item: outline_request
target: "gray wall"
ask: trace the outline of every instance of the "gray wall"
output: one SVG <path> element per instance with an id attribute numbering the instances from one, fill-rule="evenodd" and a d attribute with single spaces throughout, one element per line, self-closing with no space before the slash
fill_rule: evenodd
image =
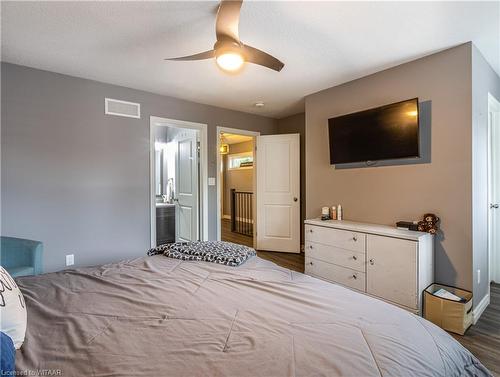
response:
<path id="1" fill-rule="evenodd" d="M 305 113 L 300 113 L 288 117 L 282 118 L 278 120 L 278 134 L 299 133 L 300 135 L 300 192 L 301 208 L 300 212 L 301 224 L 301 244 L 304 245 L 304 225 L 303 221 L 306 217 L 306 183 L 305 151 Z"/>
<path id="2" fill-rule="evenodd" d="M 224 167 L 223 172 L 224 176 L 223 181 L 224 190 L 223 195 L 223 214 L 229 216 L 231 215 L 231 199 L 230 190 L 234 189 L 242 191 L 248 191 L 253 192 L 253 169 L 231 170 L 228 169 L 228 155 L 223 156 Z M 232 154 L 248 152 L 253 152 L 253 141 L 248 141 L 240 143 L 232 144 L 231 143 L 229 153 Z"/>
<path id="3" fill-rule="evenodd" d="M 473 204 L 472 208 L 473 224 L 472 232 L 473 242 L 473 288 L 474 300 L 476 304 L 488 293 L 489 284 L 488 277 L 488 217 L 489 213 L 488 190 L 488 93 L 492 94 L 496 99 L 500 101 L 500 79 L 474 45 L 472 51 L 472 161 L 473 165 L 472 176 L 473 187 L 472 185 Z M 478 285 L 477 270 L 481 270 L 481 279 Z"/>
<path id="4" fill-rule="evenodd" d="M 277 120 L 190 102 L 131 89 L 19 66 L 2 63 L 2 115 L 1 146 L 2 234 L 44 241 L 45 247 L 44 263 L 46 272 L 65 268 L 65 254 L 74 253 L 76 266 L 97 264 L 132 257 L 144 255 L 150 243 L 149 174 L 149 116 L 156 116 L 209 124 L 209 177 L 216 177 L 216 125 L 258 131 L 264 134 L 277 133 Z M 141 120 L 104 115 L 104 97 L 108 97 L 141 103 L 142 116 Z M 209 235 L 213 240 L 216 236 L 216 187 L 209 186 Z"/>
<path id="5" fill-rule="evenodd" d="M 472 212 L 471 71 L 471 44 L 466 44 L 377 73 L 306 97 L 306 217 L 317 217 L 322 206 L 341 203 L 344 209 L 345 219 L 392 225 L 398 220 L 420 219 L 425 212 L 432 212 L 441 216 L 441 233 L 436 240 L 436 282 L 453 285 L 472 290 Z M 430 106 L 431 125 L 431 162 L 412 165 L 346 169 L 336 169 L 329 164 L 329 151 L 327 127 L 327 118 L 415 97 Z"/>

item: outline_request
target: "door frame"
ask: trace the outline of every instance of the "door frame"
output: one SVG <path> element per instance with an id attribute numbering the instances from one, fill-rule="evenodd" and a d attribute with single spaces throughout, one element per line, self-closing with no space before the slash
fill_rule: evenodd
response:
<path id="1" fill-rule="evenodd" d="M 256 242 L 256 181 L 257 161 L 256 138 L 262 134 L 258 131 L 252 131 L 220 126 L 216 126 L 217 146 L 217 173 L 216 177 L 217 197 L 216 206 L 217 204 L 217 240 L 221 241 L 221 223 L 222 219 L 221 212 L 221 183 L 220 174 L 221 160 L 222 162 L 220 151 L 220 133 L 222 132 L 239 135 L 252 136 L 254 145 L 253 152 L 253 196 L 252 211 L 254 215 L 253 224 L 253 244 L 255 248 Z"/>
<path id="2" fill-rule="evenodd" d="M 490 293 L 490 286 L 492 275 L 492 254 L 491 235 L 492 231 L 491 226 L 492 221 L 491 220 L 492 212 L 489 208 L 490 203 L 492 203 L 492 168 L 491 164 L 492 160 L 492 145 L 491 147 L 492 139 L 491 137 L 492 133 L 492 128 L 491 113 L 494 112 L 500 114 L 500 101 L 495 98 L 491 93 L 488 93 L 488 122 L 487 149 L 488 157 L 487 162 L 488 180 L 487 184 L 488 192 L 488 228 L 487 230 L 488 234 L 487 238 L 488 250 L 488 296 Z"/>
<path id="3" fill-rule="evenodd" d="M 200 239 L 205 241 L 208 240 L 208 135 L 208 125 L 206 124 L 160 117 L 154 116 L 150 116 L 150 125 L 149 130 L 150 136 L 149 140 L 150 148 L 150 240 L 151 247 L 156 247 L 156 202 L 155 179 L 155 138 L 154 127 L 163 125 L 175 128 L 186 129 L 194 129 L 200 131 L 200 175 L 199 179 L 200 203 L 199 213 Z"/>

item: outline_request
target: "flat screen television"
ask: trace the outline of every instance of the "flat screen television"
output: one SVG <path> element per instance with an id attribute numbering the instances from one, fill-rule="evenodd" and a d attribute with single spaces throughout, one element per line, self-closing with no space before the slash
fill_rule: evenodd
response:
<path id="1" fill-rule="evenodd" d="M 412 99 L 337 117 L 329 119 L 330 164 L 336 164 L 362 162 L 420 157 L 419 152 L 419 123 L 418 98 Z"/>

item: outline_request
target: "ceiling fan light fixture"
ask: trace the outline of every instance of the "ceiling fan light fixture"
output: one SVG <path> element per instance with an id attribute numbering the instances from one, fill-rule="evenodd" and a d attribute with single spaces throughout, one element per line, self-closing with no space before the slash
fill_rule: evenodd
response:
<path id="1" fill-rule="evenodd" d="M 216 56 L 216 63 L 222 70 L 232 72 L 238 71 L 243 65 L 245 61 L 242 55 L 236 52 L 230 51 L 226 51 Z"/>
<path id="2" fill-rule="evenodd" d="M 283 68 L 284 64 L 273 56 L 256 48 L 242 43 L 239 37 L 239 20 L 241 7 L 243 0 L 221 0 L 217 12 L 215 29 L 216 35 L 216 40 L 213 49 L 192 55 L 166 59 L 176 61 L 192 61 L 210 59 L 215 58 L 217 66 L 223 71 L 229 74 L 233 74 L 238 73 L 245 63 L 250 63 L 262 66 L 278 72 Z"/>

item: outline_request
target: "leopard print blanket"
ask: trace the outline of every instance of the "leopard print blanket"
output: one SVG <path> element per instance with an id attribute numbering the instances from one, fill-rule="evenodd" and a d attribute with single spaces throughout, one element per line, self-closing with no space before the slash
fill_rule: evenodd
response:
<path id="1" fill-rule="evenodd" d="M 168 257 L 189 261 L 203 261 L 216 263 L 231 266 L 238 266 L 242 264 L 248 259 L 256 255 L 256 251 L 252 248 L 245 246 L 223 241 L 199 241 L 197 242 L 179 242 L 167 244 L 163 244 L 151 249 L 147 253 L 149 256 L 162 254 Z"/>

